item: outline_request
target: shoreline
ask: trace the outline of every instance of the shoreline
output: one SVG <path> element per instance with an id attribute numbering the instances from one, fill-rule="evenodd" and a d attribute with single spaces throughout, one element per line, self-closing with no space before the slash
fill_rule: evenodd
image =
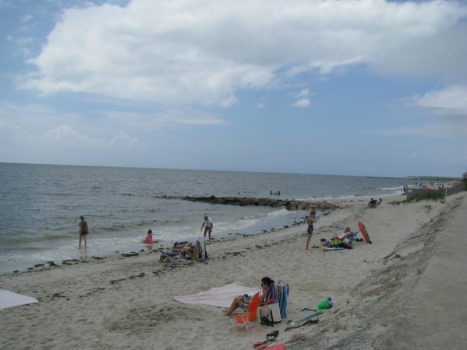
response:
<path id="1" fill-rule="evenodd" d="M 158 198 L 175 199 L 197 202 L 202 202 L 219 205 L 253 206 L 251 207 L 259 206 L 275 208 L 283 208 L 290 212 L 297 210 L 302 211 L 308 210 L 313 206 L 315 206 L 326 216 L 330 210 L 335 210 L 338 206 L 330 200 L 329 201 L 321 200 L 317 201 L 307 200 L 294 200 L 270 198 L 242 197 L 219 197 L 211 196 L 207 197 L 171 196 L 161 196 Z M 94 259 L 101 260 L 116 255 L 125 256 L 136 253 L 140 254 L 160 251 L 162 249 L 170 248 L 177 240 L 164 240 L 149 249 L 147 245 L 141 244 L 136 250 L 135 247 L 113 251 L 103 251 L 97 254 L 89 255 L 85 249 L 79 251 L 79 257 L 71 257 L 67 259 L 43 260 L 29 264 L 23 263 L 19 263 L 15 266 L 0 272 L 0 276 L 5 274 L 29 272 L 50 268 L 55 268 L 62 265 L 67 265 L 80 263 L 83 261 L 86 263 Z M 265 233 L 277 231 L 300 225 L 304 223 L 304 217 L 298 221 L 295 219 L 288 224 L 281 227 L 271 227 L 270 229 L 252 233 L 223 233 L 215 239 L 218 241 L 228 240 L 234 237 L 243 237 L 251 235 L 260 235 Z M 194 238 L 187 237 L 177 241 L 192 240 Z M 339 203 L 339 199 L 335 199 Z"/>
<path id="2" fill-rule="evenodd" d="M 464 197 L 464 193 L 446 198 L 446 202 L 422 202 L 392 206 L 388 198 L 378 209 L 366 209 L 367 199 L 336 200 L 339 207 L 317 220 L 311 244 L 319 244 L 319 238 L 328 238 L 348 225 L 356 232 L 358 220 L 363 220 L 375 244 L 356 243 L 353 249 L 340 252 L 324 252 L 320 249 L 305 250 L 306 228 L 305 224 L 251 236 L 237 236 L 213 243 L 208 248 L 209 258 L 207 262 L 173 267 L 160 264 L 158 252 L 143 252 L 136 256 L 123 257 L 118 254 L 96 260 L 34 271 L 0 275 L 1 288 L 37 298 L 40 303 L 0 310 L 0 319 L 5 326 L 0 330 L 0 343 L 4 348 L 21 349 L 34 346 L 60 350 L 65 342 L 70 349 L 92 348 L 101 349 L 138 349 L 143 347 L 162 349 L 211 349 L 252 348 L 255 341 L 261 340 L 271 331 L 270 327 L 255 324 L 248 333 L 235 330 L 219 308 L 178 303 L 175 296 L 192 294 L 237 281 L 256 288 L 261 277 L 268 276 L 277 281 L 284 280 L 290 284 L 289 319 L 296 320 L 307 314 L 300 311 L 303 307 L 315 305 L 324 297 L 332 296 L 336 306 L 320 317 L 320 323 L 285 332 L 285 321 L 273 328 L 280 331 L 279 341 L 286 344 L 287 349 L 309 348 L 305 343 L 328 349 L 341 344 L 342 348 L 357 349 L 362 345 L 369 346 L 384 330 L 380 318 L 364 311 L 368 308 L 387 313 L 387 309 L 376 307 L 386 298 L 393 302 L 397 291 L 406 289 L 405 278 L 396 263 L 420 257 L 412 261 L 419 266 L 433 254 L 433 240 L 419 241 L 421 236 L 432 237 L 428 232 L 435 232 L 446 223 L 439 218 L 447 216 Z M 404 275 L 411 277 L 414 271 Z"/>

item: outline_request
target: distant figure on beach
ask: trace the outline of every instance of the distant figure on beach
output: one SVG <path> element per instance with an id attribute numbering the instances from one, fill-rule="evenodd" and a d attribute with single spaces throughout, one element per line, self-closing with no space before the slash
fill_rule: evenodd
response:
<path id="1" fill-rule="evenodd" d="M 83 216 L 80 216 L 79 231 L 80 229 L 79 244 L 79 248 L 81 248 L 82 241 L 84 241 L 84 247 L 88 246 L 87 245 L 87 243 L 86 236 L 89 234 L 88 225 Z"/>
<path id="2" fill-rule="evenodd" d="M 310 214 L 307 220 L 308 227 L 307 228 L 307 235 L 306 246 L 306 250 L 310 249 L 309 248 L 309 244 L 311 240 L 314 228 L 313 223 L 313 219 Z"/>
<path id="3" fill-rule="evenodd" d="M 311 209 L 310 213 L 310 217 L 313 219 L 317 218 L 316 217 L 316 207 L 313 206 Z"/>
<path id="4" fill-rule="evenodd" d="M 377 202 L 377 201 L 372 197 L 370 201 L 368 203 L 368 208 L 376 208 Z"/>
<path id="5" fill-rule="evenodd" d="M 260 296 L 260 305 L 264 305 L 276 302 L 279 302 L 279 293 L 278 288 L 275 283 L 271 278 L 267 277 L 263 277 L 261 280 L 261 288 L 262 290 Z M 234 298 L 231 305 L 228 309 L 224 310 L 224 315 L 229 316 L 239 307 L 243 310 L 247 310 L 251 301 L 253 296 L 245 295 L 240 295 Z"/>
<path id="6" fill-rule="evenodd" d="M 204 236 L 205 238 L 207 233 L 208 235 L 208 239 L 211 240 L 211 238 L 213 227 L 213 222 L 210 217 L 208 217 L 205 213 L 204 218 L 204 220 L 201 227 L 201 231 L 202 231 L 204 227 Z"/>

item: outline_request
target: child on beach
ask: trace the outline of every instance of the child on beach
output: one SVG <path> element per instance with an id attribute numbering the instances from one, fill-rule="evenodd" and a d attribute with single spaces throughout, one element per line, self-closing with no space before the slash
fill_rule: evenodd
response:
<path id="1" fill-rule="evenodd" d="M 210 242 L 213 226 L 213 222 L 210 217 L 208 217 L 205 213 L 204 218 L 204 220 L 201 227 L 201 231 L 202 231 L 204 226 L 204 236 L 205 238 L 207 233 L 208 235 L 208 239 Z"/>

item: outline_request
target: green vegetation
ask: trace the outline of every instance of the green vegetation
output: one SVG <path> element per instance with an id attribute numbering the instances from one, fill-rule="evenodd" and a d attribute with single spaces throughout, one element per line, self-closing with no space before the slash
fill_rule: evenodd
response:
<path id="1" fill-rule="evenodd" d="M 411 203 L 428 200 L 436 201 L 440 201 L 443 202 L 444 200 L 444 195 L 440 192 L 436 191 L 432 191 L 426 190 L 428 191 L 421 191 L 416 193 L 412 198 L 397 202 L 390 202 L 389 204 L 395 205 Z"/>

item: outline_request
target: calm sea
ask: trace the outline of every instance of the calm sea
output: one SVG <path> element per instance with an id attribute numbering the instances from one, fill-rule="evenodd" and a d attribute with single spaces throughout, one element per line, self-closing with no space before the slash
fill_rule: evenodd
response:
<path id="1" fill-rule="evenodd" d="M 140 243 L 148 229 L 152 229 L 155 237 L 160 240 L 162 246 L 170 246 L 174 241 L 192 239 L 199 235 L 204 212 L 214 220 L 214 237 L 218 238 L 233 234 L 254 234 L 292 224 L 303 219 L 305 212 L 270 208 L 215 205 L 196 203 L 175 199 L 162 199 L 157 197 L 164 195 L 177 196 L 231 196 L 270 197 L 270 192 L 280 191 L 280 199 L 315 199 L 345 197 L 399 195 L 404 184 L 411 184 L 408 178 L 388 178 L 318 175 L 156 169 L 18 164 L 0 163 L 0 273 L 23 270 L 36 264 L 51 261 L 59 262 L 69 259 L 78 259 L 83 256 L 103 256 L 118 252 L 128 252 L 151 248 Z M 86 216 L 90 231 L 88 249 L 84 252 L 78 249 L 78 227 L 80 215 Z M 156 249 L 161 245 L 156 245 L 152 249 Z"/>

